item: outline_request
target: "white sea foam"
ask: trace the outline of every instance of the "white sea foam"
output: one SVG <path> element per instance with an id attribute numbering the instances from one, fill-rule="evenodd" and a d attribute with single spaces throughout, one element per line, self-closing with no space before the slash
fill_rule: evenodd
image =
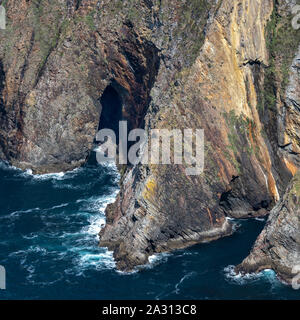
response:
<path id="1" fill-rule="evenodd" d="M 195 276 L 196 274 L 197 276 L 197 273 L 193 271 L 191 272 L 190 272 L 184 275 L 180 280 L 175 286 L 175 289 L 174 293 L 179 294 L 180 292 L 180 287 L 181 285 L 185 280 Z"/>
<path id="2" fill-rule="evenodd" d="M 230 217 L 226 217 L 227 221 L 230 221 L 228 222 L 232 225 L 233 231 L 234 232 L 238 231 L 240 229 L 241 225 L 238 219 L 237 219 Z"/>
<path id="3" fill-rule="evenodd" d="M 159 253 L 151 255 L 148 259 L 149 263 L 143 267 L 147 269 L 151 269 L 156 266 L 167 261 L 168 259 L 172 254 L 168 252 L 163 252 L 165 253 Z"/>
<path id="4" fill-rule="evenodd" d="M 229 221 L 236 221 L 237 219 L 230 217 L 227 216 L 226 219 Z"/>
<path id="5" fill-rule="evenodd" d="M 64 177 L 66 173 L 64 172 L 60 172 L 58 173 L 41 174 L 37 175 L 32 175 L 32 174 L 31 172 L 32 178 L 33 178 L 37 180 L 42 180 L 55 179 L 60 180 Z"/>
<path id="6" fill-rule="evenodd" d="M 38 208 L 33 208 L 26 210 L 15 211 L 7 215 L 12 216 L 10 217 L 21 215 L 19 214 L 29 213 L 41 210 L 41 209 L 37 207 Z"/>
<path id="7" fill-rule="evenodd" d="M 38 237 L 38 235 L 33 233 L 28 234 L 30 235 L 23 235 L 22 237 L 25 239 L 30 240 L 34 239 Z"/>
<path id="8" fill-rule="evenodd" d="M 65 207 L 69 205 L 69 203 L 65 203 L 51 207 L 47 209 L 44 210 L 51 210 L 60 208 Z"/>
<path id="9" fill-rule="evenodd" d="M 71 171 L 66 172 L 62 172 L 46 174 L 33 174 L 33 171 L 30 169 L 22 170 L 14 166 L 10 165 L 6 162 L 2 161 L 0 161 L 0 168 L 7 171 L 14 171 L 22 176 L 27 177 L 31 177 L 34 179 L 40 180 L 55 179 L 62 179 L 65 175 L 65 174 L 69 172 L 73 172 L 78 169 L 75 169 Z"/>
<path id="10" fill-rule="evenodd" d="M 90 213 L 88 220 L 89 223 L 81 229 L 79 233 L 83 235 L 84 239 L 78 239 L 79 246 L 71 249 L 78 257 L 75 261 L 74 271 L 77 275 L 82 273 L 88 269 L 94 269 L 98 270 L 105 269 L 115 269 L 116 265 L 113 257 L 113 253 L 104 248 L 97 248 L 96 246 L 99 239 L 98 235 L 100 231 L 105 225 L 105 209 L 108 204 L 114 201 L 118 192 L 118 188 L 113 188 L 112 192 L 109 196 L 95 197 L 87 199 L 80 199 L 76 202 L 82 204 L 80 210 L 90 212 L 94 212 L 94 214 Z M 89 247 L 87 243 L 89 239 L 94 241 L 95 247 Z M 71 270 L 66 272 L 72 272 Z"/>
<path id="11" fill-rule="evenodd" d="M 251 280 L 255 280 L 261 275 L 255 274 L 246 274 L 236 273 L 235 268 L 235 266 L 231 265 L 228 266 L 224 268 L 225 278 L 229 281 L 235 283 L 235 284 L 244 285 Z"/>
<path id="12" fill-rule="evenodd" d="M 224 271 L 226 280 L 234 284 L 241 285 L 245 285 L 249 283 L 256 282 L 262 279 L 266 280 L 272 284 L 272 286 L 280 284 L 279 280 L 277 278 L 276 274 L 273 270 L 269 269 L 266 269 L 258 273 L 248 273 L 244 274 L 235 272 L 235 266 L 231 265 L 230 265 L 223 269 L 225 270 Z"/>
<path id="13" fill-rule="evenodd" d="M 142 265 L 135 267 L 132 271 L 126 272 L 118 270 L 116 270 L 118 274 L 123 275 L 131 275 L 137 273 L 141 270 L 150 269 L 152 269 L 158 265 L 167 261 L 168 259 L 172 254 L 173 253 L 166 252 L 164 253 L 160 253 L 154 254 L 148 257 L 148 263 L 144 265 Z"/>
<path id="14" fill-rule="evenodd" d="M 105 268 L 109 268 L 110 269 L 115 268 L 115 263 L 113 257 L 113 252 L 103 249 L 101 249 L 105 252 L 97 253 L 87 253 L 81 256 L 79 260 L 79 266 L 84 269 L 88 268 L 93 267 L 97 270 Z"/>
<path id="15" fill-rule="evenodd" d="M 58 180 L 62 180 L 66 174 L 67 172 L 50 173 L 46 174 L 33 174 L 32 170 L 30 169 L 28 169 L 22 172 L 22 173 L 25 177 L 29 177 L 35 180 L 39 180 L 40 181 L 54 179 Z M 69 172 L 71 172 L 70 170 Z"/>
<path id="16" fill-rule="evenodd" d="M 0 217 L 0 219 L 3 218 L 7 218 L 19 216 L 22 214 L 30 213 L 40 211 L 47 211 L 54 210 L 60 208 L 65 207 L 69 205 L 68 203 L 64 203 L 59 205 L 58 205 L 48 208 L 42 209 L 38 207 L 37 208 L 33 208 L 25 210 L 21 210 L 12 212 L 4 216 Z"/>
<path id="17" fill-rule="evenodd" d="M 80 205 L 78 211 L 73 214 L 67 214 L 63 216 L 60 215 L 56 218 L 48 212 L 66 207 L 71 203 L 63 203 L 44 209 L 34 208 L 12 212 L 6 217 L 17 217 L 22 214 L 33 213 L 41 211 L 41 219 L 47 229 L 42 234 L 48 237 L 58 239 L 63 247 L 67 247 L 67 250 L 63 252 L 42 247 L 37 245 L 33 245 L 23 250 L 17 251 L 10 254 L 11 257 L 18 258 L 25 269 L 28 268 L 29 275 L 30 279 L 35 270 L 31 268 L 28 258 L 35 254 L 43 256 L 48 255 L 53 256 L 53 260 L 62 259 L 72 259 L 73 263 L 70 267 L 69 272 L 78 274 L 86 270 L 93 269 L 99 270 L 104 269 L 115 269 L 115 262 L 113 257 L 113 253 L 104 248 L 98 248 L 99 234 L 100 230 L 105 226 L 105 209 L 108 204 L 114 202 L 119 190 L 116 185 L 108 190 L 108 195 L 86 199 L 79 199 L 75 202 Z M 83 170 L 89 174 L 93 173 L 90 168 L 80 168 L 67 172 L 63 172 L 38 175 L 34 175 L 31 169 L 23 171 L 17 168 L 10 166 L 6 163 L 0 161 L 0 168 L 4 170 L 11 170 L 15 171 L 17 175 L 27 179 L 29 178 L 37 182 L 47 180 L 53 180 L 53 187 L 85 190 L 94 186 L 93 181 L 80 186 L 71 184 L 71 180 Z M 58 224 L 56 219 L 60 218 L 59 223 L 70 223 L 82 215 L 87 215 L 87 224 L 77 231 L 71 232 L 58 232 L 52 227 Z M 117 180 L 119 179 L 119 173 L 114 163 L 106 163 L 101 166 L 107 168 L 112 176 Z M 29 240 L 39 237 L 39 232 L 22 235 L 23 239 Z M 95 173 L 100 172 L 98 172 L 96 168 Z"/>
<path id="18" fill-rule="evenodd" d="M 88 220 L 89 220 L 89 225 L 85 226 L 82 230 L 83 233 L 86 233 L 93 236 L 97 236 L 98 238 L 98 235 L 101 229 L 105 226 L 106 222 L 105 217 L 105 209 L 107 205 L 115 201 L 115 199 L 118 193 L 118 190 L 114 190 L 114 192 L 109 196 L 92 199 L 87 200 L 88 204 L 87 205 L 88 209 L 97 213 L 96 215 L 91 215 Z"/>
<path id="19" fill-rule="evenodd" d="M 100 231 L 105 225 L 106 221 L 104 216 L 95 216 L 97 217 L 92 216 L 89 218 L 89 222 L 91 224 L 86 227 L 85 227 L 83 231 L 91 235 L 98 235 L 98 234 Z"/>
<path id="20" fill-rule="evenodd" d="M 150 256 L 149 256 L 148 260 L 149 260 L 150 265 L 157 265 L 155 264 L 162 262 L 160 261 L 164 261 L 172 254 L 168 253 L 157 253 L 159 254 L 154 254 Z"/>
<path id="21" fill-rule="evenodd" d="M 42 247 L 38 245 L 33 245 L 29 247 L 27 251 L 27 252 L 32 253 L 38 253 L 42 255 L 46 255 L 47 253 L 47 249 Z"/>
<path id="22" fill-rule="evenodd" d="M 265 218 L 261 218 L 257 217 L 254 219 L 261 222 L 265 222 L 267 220 Z"/>
<path id="23" fill-rule="evenodd" d="M 14 166 L 10 165 L 6 162 L 4 161 L 0 161 L 0 168 L 6 171 L 15 171 L 22 172 L 22 170 L 17 168 Z"/>

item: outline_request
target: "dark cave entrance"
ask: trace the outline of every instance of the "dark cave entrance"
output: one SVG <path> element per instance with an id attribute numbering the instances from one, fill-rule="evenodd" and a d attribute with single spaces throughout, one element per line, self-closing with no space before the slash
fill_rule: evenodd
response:
<path id="1" fill-rule="evenodd" d="M 100 102 L 102 106 L 102 110 L 99 123 L 98 130 L 105 129 L 110 129 L 114 131 L 116 135 L 117 143 L 119 139 L 119 123 L 122 119 L 122 100 L 118 92 L 114 89 L 112 85 L 109 85 L 105 90 L 100 98 Z"/>
<path id="2" fill-rule="evenodd" d="M 117 90 L 115 89 L 113 83 L 107 86 L 102 95 L 98 100 L 101 104 L 102 108 L 99 122 L 98 127 L 98 131 L 105 129 L 110 129 L 114 131 L 116 138 L 116 142 L 118 146 L 119 142 L 119 121 L 123 120 L 122 110 L 123 102 L 121 97 Z M 90 152 L 86 160 L 86 165 L 90 165 L 93 166 L 97 165 L 96 152 Z M 104 142 L 97 141 L 95 136 L 94 143 L 94 147 L 100 145 Z"/>
<path id="3" fill-rule="evenodd" d="M 98 125 L 98 132 L 103 129 L 109 129 L 115 132 L 117 148 L 117 162 L 123 163 L 126 167 L 125 151 L 124 148 L 127 148 L 127 152 L 135 142 L 127 142 L 128 133 L 133 129 L 145 127 L 145 118 L 151 99 L 150 92 L 154 84 L 159 69 L 160 63 L 159 51 L 152 42 L 145 41 L 141 42 L 137 41 L 137 37 L 132 25 L 129 23 L 124 25 L 124 36 L 126 32 L 126 38 L 120 42 L 120 61 L 117 65 L 111 60 L 112 75 L 118 75 L 117 79 L 111 78 L 111 81 L 98 99 L 101 104 L 102 108 Z M 119 126 L 120 121 L 127 121 L 127 134 L 122 131 L 122 137 L 126 135 L 126 144 L 120 145 Z M 94 145 L 101 152 L 101 145 L 106 141 L 99 141 L 95 136 Z M 126 64 L 123 63 L 126 59 Z"/>

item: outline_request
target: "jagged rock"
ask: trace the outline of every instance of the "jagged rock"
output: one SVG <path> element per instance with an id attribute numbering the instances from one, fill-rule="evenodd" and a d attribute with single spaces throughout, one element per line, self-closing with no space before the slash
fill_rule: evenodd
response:
<path id="1" fill-rule="evenodd" d="M 147 262 L 147 258 L 150 254 L 183 247 L 204 241 L 209 241 L 231 233 L 231 229 L 225 217 L 246 218 L 266 215 L 283 194 L 292 174 L 286 166 L 284 158 L 278 156 L 275 148 L 263 133 L 265 127 L 269 126 L 272 121 L 264 123 L 259 112 L 258 99 L 262 86 L 265 69 L 269 62 L 264 31 L 273 9 L 272 0 L 263 3 L 243 1 L 222 1 L 217 11 L 211 11 L 209 22 L 206 27 L 204 43 L 195 62 L 184 72 L 180 73 L 180 86 L 175 76 L 174 86 L 166 90 L 163 97 L 160 82 L 165 76 L 159 72 L 151 102 L 146 118 L 146 128 L 204 128 L 206 143 L 205 171 L 201 176 L 187 177 L 182 166 L 144 167 L 137 166 L 127 172 L 121 185 L 121 192 L 114 205 L 110 207 L 109 213 L 114 212 L 114 222 L 106 225 L 100 234 L 100 245 L 107 246 L 114 250 L 114 255 L 119 269 L 130 270 L 135 266 Z M 257 24 L 257 16 L 261 17 Z"/>
<path id="2" fill-rule="evenodd" d="M 287 186 L 299 165 L 297 151 L 299 147 L 297 107 L 297 91 L 295 74 L 290 70 L 289 88 L 284 88 L 286 67 L 291 65 L 299 43 L 299 36 L 290 29 L 290 1 L 275 1 L 270 0 L 168 1 L 126 1 L 116 0 L 50 1 L 12 0 L 7 3 L 7 30 L 0 32 L 0 157 L 18 167 L 31 169 L 36 173 L 51 172 L 71 169 L 85 163 L 91 150 L 96 133 L 101 124 L 106 92 L 115 95 L 114 101 L 120 101 L 122 119 L 128 120 L 129 128 L 145 128 L 148 133 L 154 128 L 174 129 L 203 128 L 205 135 L 205 170 L 200 176 L 187 176 L 186 165 L 140 165 L 121 167 L 121 190 L 115 203 L 107 207 L 107 224 L 100 234 L 100 245 L 113 249 L 118 268 L 128 270 L 145 263 L 151 254 L 188 246 L 196 243 L 214 240 L 232 234 L 232 228 L 226 217 L 246 218 L 266 215 L 285 193 Z M 281 147 L 287 143 L 292 143 L 292 153 Z M 281 92 L 287 89 L 288 101 Z"/>
<path id="3" fill-rule="evenodd" d="M 265 269 L 273 269 L 281 279 L 288 283 L 292 283 L 293 278 L 296 276 L 295 272 L 296 268 L 300 266 L 300 208 L 300 173 L 297 173 L 288 188 L 284 196 L 282 201 L 275 206 L 270 215 L 267 223 L 264 229 L 258 238 L 250 254 L 240 265 L 236 267 L 236 272 L 249 273 L 258 272 Z"/>

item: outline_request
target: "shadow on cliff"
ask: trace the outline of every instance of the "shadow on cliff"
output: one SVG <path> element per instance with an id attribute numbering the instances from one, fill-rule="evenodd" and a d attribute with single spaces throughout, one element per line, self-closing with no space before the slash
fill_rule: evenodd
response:
<path id="1" fill-rule="evenodd" d="M 105 90 L 101 96 L 100 101 L 102 106 L 102 110 L 99 123 L 98 130 L 105 129 L 110 129 L 114 131 L 118 141 L 119 135 L 119 123 L 122 119 L 122 102 L 121 98 L 118 93 L 110 84 Z"/>

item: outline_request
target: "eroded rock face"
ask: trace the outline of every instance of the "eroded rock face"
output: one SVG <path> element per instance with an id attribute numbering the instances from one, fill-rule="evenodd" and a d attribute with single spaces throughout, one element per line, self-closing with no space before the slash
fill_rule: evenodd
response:
<path id="1" fill-rule="evenodd" d="M 150 99 L 150 94 L 159 66 L 158 49 L 150 42 L 137 32 L 130 21 L 114 13 L 116 3 L 92 1 L 81 1 L 79 6 L 77 1 L 27 1 L 8 1 L 7 6 L 8 27 L 0 36 L 1 43 L 0 60 L 3 67 L 4 83 L 2 90 L 1 119 L 1 150 L 4 159 L 21 168 L 30 168 L 35 172 L 40 173 L 71 169 L 84 163 L 89 154 L 98 127 L 101 110 L 100 98 L 106 87 L 112 85 L 118 93 L 123 103 L 123 115 L 132 128 L 140 126 Z M 140 10 L 147 10 L 142 5 Z"/>
<path id="2" fill-rule="evenodd" d="M 299 204 L 300 190 L 300 177 L 299 173 L 300 155 L 300 141 L 299 137 L 300 119 L 300 75 L 299 71 L 300 53 L 300 46 L 298 46 L 296 53 L 289 70 L 286 87 L 281 96 L 277 101 L 278 141 L 278 154 L 283 155 L 284 161 L 294 177 L 281 201 L 272 210 L 266 226 L 258 238 L 250 254 L 236 269 L 237 272 L 245 273 L 250 272 L 257 272 L 269 268 L 275 270 L 281 280 L 287 283 L 291 284 L 295 278 L 300 267 L 300 208 Z M 275 66 L 279 67 L 276 62 Z"/>
<path id="3" fill-rule="evenodd" d="M 195 61 L 187 70 L 183 70 L 175 76 L 174 84 L 166 88 L 162 97 L 160 83 L 164 78 L 160 71 L 152 93 L 153 99 L 146 117 L 146 128 L 204 128 L 206 141 L 205 160 L 205 172 L 200 176 L 190 177 L 186 175 L 183 166 L 137 167 L 127 171 L 122 181 L 120 194 L 115 204 L 108 207 L 107 214 L 110 219 L 100 234 L 101 239 L 100 244 L 113 249 L 119 268 L 127 270 L 138 264 L 146 263 L 150 254 L 190 245 L 194 243 L 213 240 L 232 233 L 226 217 L 246 218 L 266 215 L 283 194 L 292 174 L 286 165 L 284 157 L 278 154 L 278 146 L 271 141 L 264 132 L 266 127 L 271 125 L 277 128 L 277 123 L 270 115 L 266 118 L 261 115 L 259 109 L 260 97 L 264 84 L 265 70 L 269 63 L 267 41 L 265 37 L 267 24 L 274 9 L 272 1 L 257 2 L 253 1 L 222 1 L 217 11 L 211 11 L 202 47 Z"/>
<path id="4" fill-rule="evenodd" d="M 247 273 L 258 272 L 264 269 L 274 269 L 281 279 L 288 283 L 292 283 L 292 281 L 298 272 L 296 268 L 300 266 L 300 234 L 299 230 L 300 226 L 300 174 L 297 173 L 288 188 L 281 202 L 275 206 L 270 215 L 266 226 L 258 238 L 250 254 L 236 269 L 237 272 Z"/>
<path id="5" fill-rule="evenodd" d="M 283 41 L 272 41 L 278 38 L 288 39 L 290 31 L 273 33 L 283 22 L 275 20 L 280 17 L 289 25 L 291 1 L 277 1 L 275 8 L 272 0 L 158 1 L 83 0 L 79 1 L 12 1 L 7 3 L 8 29 L 0 35 L 0 120 L 0 157 L 19 167 L 32 169 L 36 172 L 50 172 L 71 169 L 84 163 L 89 154 L 98 128 L 101 111 L 101 97 L 108 87 L 117 94 L 116 100 L 122 102 L 122 119 L 128 120 L 130 128 L 145 128 L 149 133 L 152 128 L 172 129 L 203 128 L 205 133 L 205 170 L 200 176 L 187 176 L 184 165 L 141 165 L 122 167 L 121 190 L 114 204 L 109 205 L 106 211 L 107 224 L 100 234 L 100 245 L 113 249 L 118 268 L 129 271 L 137 265 L 146 263 L 150 254 L 188 246 L 196 243 L 214 240 L 232 234 L 232 228 L 226 217 L 246 218 L 266 215 L 285 193 L 287 185 L 299 166 L 297 151 L 299 147 L 297 99 L 297 74 L 290 69 L 288 87 L 281 76 L 283 67 L 290 67 L 300 40 L 292 31 L 293 41 L 289 46 Z M 278 48 L 277 43 L 282 43 L 289 51 Z"/>
<path id="6" fill-rule="evenodd" d="M 284 102 L 283 107 L 279 115 L 279 125 L 280 131 L 279 138 L 280 150 L 285 156 L 287 166 L 290 166 L 290 170 L 295 174 L 300 165 L 300 119 L 300 45 L 298 51 L 291 65 L 290 70 L 289 79 L 286 91 L 286 96 Z"/>

